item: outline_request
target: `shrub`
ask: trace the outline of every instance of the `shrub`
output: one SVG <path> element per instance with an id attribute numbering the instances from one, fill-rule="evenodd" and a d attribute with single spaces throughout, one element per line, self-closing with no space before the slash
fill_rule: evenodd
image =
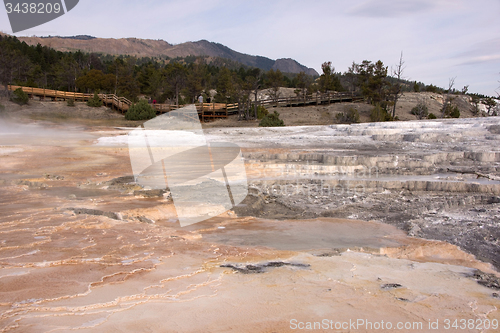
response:
<path id="1" fill-rule="evenodd" d="M 268 110 L 264 107 L 262 106 L 258 106 L 257 111 L 257 117 L 258 119 L 262 119 L 269 114 Z"/>
<path id="2" fill-rule="evenodd" d="M 444 113 L 445 117 L 458 118 L 460 117 L 460 113 L 459 110 L 457 106 L 454 106 L 448 103 L 444 108 Z"/>
<path id="3" fill-rule="evenodd" d="M 339 113 L 336 115 L 336 119 L 338 123 L 349 123 L 347 124 L 354 123 L 359 123 L 360 121 L 360 117 L 357 109 L 353 107 L 349 107 L 348 109 L 343 112 Z"/>
<path id="4" fill-rule="evenodd" d="M 496 116 L 498 115 L 498 111 L 495 108 L 497 105 L 496 101 L 492 98 L 491 97 L 487 97 L 482 99 L 482 104 L 484 104 L 486 106 L 487 110 L 487 115 Z"/>
<path id="5" fill-rule="evenodd" d="M 11 100 L 16 103 L 20 105 L 28 104 L 29 98 L 29 96 L 21 89 L 23 88 L 17 88 L 13 93 L 11 97 Z"/>
<path id="6" fill-rule="evenodd" d="M 437 119 L 437 118 L 433 113 L 429 113 L 428 115 L 428 119 Z"/>
<path id="7" fill-rule="evenodd" d="M 88 106 L 91 107 L 101 107 L 103 104 L 99 97 L 97 93 L 94 93 L 94 94 L 93 98 L 88 100 L 87 103 Z"/>
<path id="8" fill-rule="evenodd" d="M 372 122 L 376 122 L 391 121 L 393 120 L 391 116 L 387 111 L 387 110 L 383 108 L 379 105 L 377 105 L 371 110 L 370 114 L 370 118 Z"/>
<path id="9" fill-rule="evenodd" d="M 74 100 L 72 99 L 68 99 L 67 102 L 67 106 L 72 107 L 76 106 L 75 105 Z"/>
<path id="10" fill-rule="evenodd" d="M 423 119 L 427 117 L 428 117 L 429 113 L 428 112 L 428 108 L 426 104 L 422 102 L 418 102 L 416 106 L 412 108 L 411 113 L 411 114 L 416 115 L 417 118 L 419 119 Z"/>
<path id="11" fill-rule="evenodd" d="M 266 115 L 259 123 L 259 127 L 276 127 L 285 126 L 283 121 L 279 117 L 279 113 L 275 111 L 274 112 L 274 113 Z"/>
<path id="12" fill-rule="evenodd" d="M 450 113 L 450 117 L 455 118 L 459 118 L 460 116 L 460 112 L 457 106 L 453 107 L 451 112 Z"/>
<path id="13" fill-rule="evenodd" d="M 434 93 L 438 93 L 440 89 L 439 87 L 438 89 L 438 87 L 431 84 L 432 85 L 429 85 L 425 87 L 425 91 Z"/>
<path id="14" fill-rule="evenodd" d="M 156 117 L 156 111 L 150 106 L 146 100 L 140 100 L 139 102 L 131 106 L 128 110 L 125 115 L 126 120 L 147 120 Z"/>
<path id="15" fill-rule="evenodd" d="M 474 115 L 478 115 L 480 112 L 479 108 L 479 104 L 481 101 L 480 97 L 476 95 L 471 95 L 471 111 Z"/>

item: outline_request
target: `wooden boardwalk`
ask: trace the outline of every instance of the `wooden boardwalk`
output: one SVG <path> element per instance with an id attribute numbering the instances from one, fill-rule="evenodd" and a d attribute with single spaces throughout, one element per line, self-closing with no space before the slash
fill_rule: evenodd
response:
<path id="1" fill-rule="evenodd" d="M 350 93 L 342 93 L 332 92 L 330 93 L 319 93 L 304 97 L 293 97 L 263 100 L 258 101 L 259 105 L 274 107 L 278 106 L 285 107 L 293 107 L 313 105 L 322 105 L 334 103 L 351 102 L 364 100 L 362 96 Z M 42 100 L 50 99 L 54 101 L 65 101 L 69 99 L 76 101 L 87 101 L 92 98 L 95 94 L 90 94 L 52 90 L 40 88 L 22 87 L 20 86 L 8 85 L 10 92 L 20 88 L 32 98 L 36 97 Z M 238 104 L 212 103 L 196 104 L 196 106 L 200 120 L 205 121 L 213 120 L 221 118 L 227 118 L 229 115 L 238 114 Z M 125 97 L 120 97 L 113 94 L 98 94 L 104 105 L 124 113 L 131 107 L 133 103 Z M 164 114 L 176 110 L 186 105 L 160 104 L 151 104 L 158 114 Z"/>
<path id="2" fill-rule="evenodd" d="M 42 100 L 49 99 L 55 101 L 65 101 L 69 99 L 73 99 L 75 101 L 87 101 L 93 98 L 95 94 L 89 94 L 72 92 L 68 92 L 46 89 L 41 88 L 23 87 L 19 86 L 9 85 L 8 88 L 11 91 L 21 88 L 31 99 L 36 97 Z M 132 102 L 126 98 L 117 96 L 113 94 L 98 94 L 99 98 L 103 101 L 103 105 L 110 107 L 119 111 L 122 113 L 126 112 L 132 104 Z"/>
<path id="3" fill-rule="evenodd" d="M 335 103 L 350 102 L 362 101 L 363 97 L 358 94 L 349 93 L 345 92 L 330 92 L 328 93 L 318 93 L 304 97 L 295 97 L 279 98 L 276 100 L 271 99 L 260 101 L 260 105 L 265 105 L 287 107 L 293 107 L 315 105 L 322 105 Z"/>

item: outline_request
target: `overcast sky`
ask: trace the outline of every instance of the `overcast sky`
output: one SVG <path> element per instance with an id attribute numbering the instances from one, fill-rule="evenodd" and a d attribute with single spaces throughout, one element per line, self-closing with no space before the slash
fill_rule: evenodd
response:
<path id="1" fill-rule="evenodd" d="M 337 71 L 345 72 L 352 61 L 381 60 L 390 67 L 395 66 L 402 50 L 406 68 L 404 74 L 405 78 L 447 87 L 449 78 L 456 77 L 456 89 L 469 85 L 469 91 L 495 96 L 500 84 L 500 0 L 299 0 L 255 0 L 249 1 L 227 0 L 146 0 L 142 1 L 110 0 L 82 0 L 74 9 L 62 17 L 38 27 L 18 33 L 17 36 L 76 35 L 88 35 L 107 38 L 132 37 L 163 40 L 175 44 L 203 39 L 220 43 L 240 52 L 272 58 L 293 58 L 302 64 L 321 72 L 321 63 L 331 60 Z M 5 8 L 0 13 L 0 31 L 12 34 Z"/>

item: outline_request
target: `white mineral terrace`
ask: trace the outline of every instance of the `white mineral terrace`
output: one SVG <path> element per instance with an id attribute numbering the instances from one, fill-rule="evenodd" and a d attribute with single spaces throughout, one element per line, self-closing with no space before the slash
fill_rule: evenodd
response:
<path id="1" fill-rule="evenodd" d="M 309 325 L 320 332 L 498 332 L 500 299 L 499 281 L 500 253 L 500 118 L 488 118 L 272 128 L 214 128 L 203 131 L 208 142 L 234 142 L 242 148 L 250 194 L 238 207 L 214 218 L 182 228 L 178 222 L 175 207 L 167 192 L 144 189 L 135 184 L 128 153 L 127 130 L 115 128 L 59 130 L 42 126 L 12 128 L 11 135 L 0 135 L 0 332 L 290 332 Z"/>

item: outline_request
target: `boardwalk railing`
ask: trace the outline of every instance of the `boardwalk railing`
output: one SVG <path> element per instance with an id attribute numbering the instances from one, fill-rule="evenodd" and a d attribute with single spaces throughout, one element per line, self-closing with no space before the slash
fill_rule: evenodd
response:
<path id="1" fill-rule="evenodd" d="M 98 94 L 98 95 L 101 99 L 107 106 L 111 106 L 113 109 L 113 107 L 123 113 L 127 111 L 133 103 L 131 101 L 124 97 L 119 97 L 113 94 Z"/>
<path id="2" fill-rule="evenodd" d="M 285 106 L 289 107 L 300 106 L 326 104 L 342 102 L 352 102 L 364 99 L 360 95 L 351 93 L 343 93 L 332 92 L 328 93 L 318 93 L 304 97 L 303 96 L 289 97 L 262 100 L 258 101 L 258 105 Z M 36 96 L 44 100 L 47 98 L 54 100 L 63 100 L 72 99 L 75 101 L 87 101 L 93 97 L 93 94 L 60 91 L 41 88 L 37 88 L 8 85 L 10 92 L 20 88 L 32 98 Z M 219 103 L 203 103 L 196 106 L 200 117 L 203 121 L 212 119 L 225 118 L 230 115 L 238 113 L 238 103 L 231 104 Z M 111 107 L 123 113 L 127 111 L 133 103 L 125 97 L 120 97 L 114 94 L 98 94 L 104 105 Z M 176 110 L 186 105 L 162 104 L 152 104 L 154 109 L 161 114 Z"/>
<path id="3" fill-rule="evenodd" d="M 361 95 L 353 93 L 347 92 L 329 92 L 327 93 L 317 93 L 303 97 L 303 96 L 286 97 L 282 97 L 275 99 L 268 99 L 259 101 L 260 105 L 288 106 L 290 107 L 294 106 L 298 106 L 326 104 L 342 102 L 352 102 L 364 99 Z"/>
<path id="4" fill-rule="evenodd" d="M 93 98 L 95 94 L 90 94 L 71 92 L 60 91 L 41 88 L 24 87 L 20 86 L 9 85 L 8 88 L 11 92 L 19 88 L 20 88 L 27 94 L 32 98 L 36 96 L 44 100 L 48 98 L 55 100 L 63 99 L 62 100 L 72 99 L 75 101 L 87 101 Z M 105 105 L 118 110 L 123 113 L 127 111 L 132 104 L 132 102 L 126 98 L 117 96 L 113 94 L 98 94 L 99 98 L 102 100 Z"/>

